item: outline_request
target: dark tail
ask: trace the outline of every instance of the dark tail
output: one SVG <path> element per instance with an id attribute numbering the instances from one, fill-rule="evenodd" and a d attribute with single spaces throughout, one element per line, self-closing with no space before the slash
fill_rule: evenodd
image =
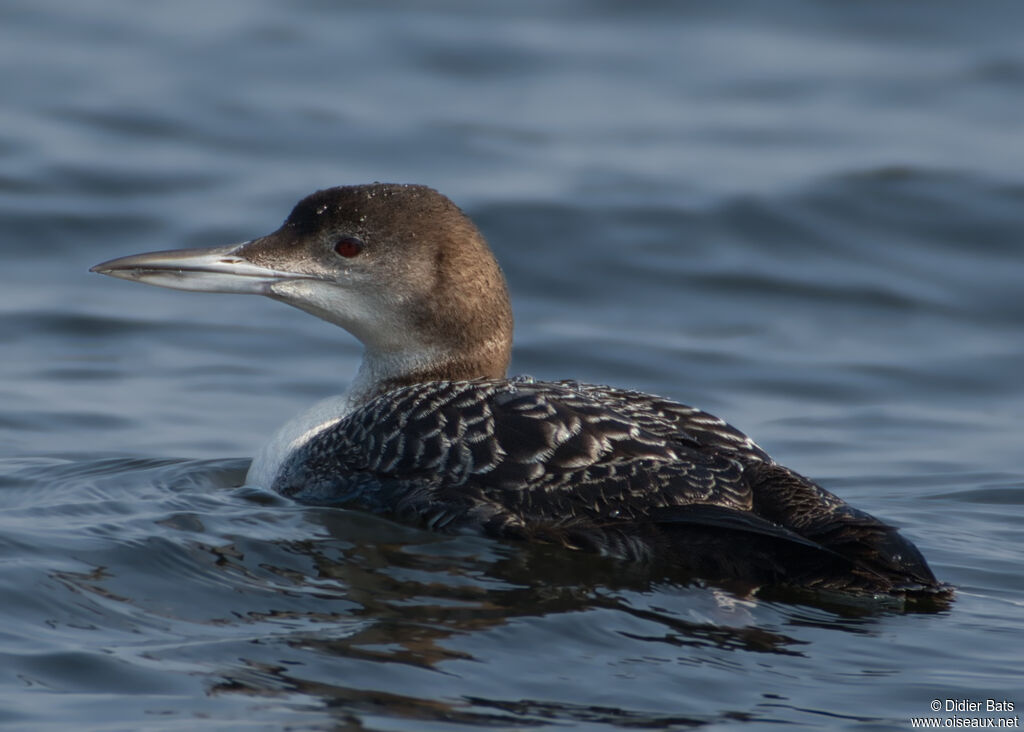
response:
<path id="1" fill-rule="evenodd" d="M 751 483 L 754 499 L 754 511 L 757 515 L 794 533 L 845 559 L 850 565 L 844 588 L 844 577 L 823 578 L 823 582 L 841 591 L 896 594 L 910 597 L 921 595 L 950 594 L 950 588 L 937 580 L 920 551 L 893 527 L 864 512 L 857 510 L 811 481 L 785 467 L 763 463 L 750 466 L 746 474 Z"/>

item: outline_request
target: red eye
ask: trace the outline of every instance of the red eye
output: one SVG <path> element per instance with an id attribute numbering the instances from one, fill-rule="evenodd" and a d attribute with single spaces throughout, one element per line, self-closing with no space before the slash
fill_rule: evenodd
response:
<path id="1" fill-rule="evenodd" d="M 360 254 L 364 247 L 363 241 L 355 237 L 342 237 L 335 242 L 334 247 L 334 251 L 339 255 L 346 258 L 351 258 Z"/>

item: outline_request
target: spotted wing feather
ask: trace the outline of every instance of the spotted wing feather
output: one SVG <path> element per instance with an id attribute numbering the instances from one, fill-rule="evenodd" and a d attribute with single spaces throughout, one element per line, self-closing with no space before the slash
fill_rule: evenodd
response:
<path id="1" fill-rule="evenodd" d="M 825 585 L 857 590 L 934 588 L 938 585 L 921 555 L 895 529 L 852 507 L 811 481 L 779 465 L 745 435 L 705 412 L 650 395 L 574 382 L 548 383 L 522 379 L 424 383 L 401 388 L 371 401 L 306 444 L 278 475 L 275 489 L 305 502 L 362 508 L 445 531 L 473 531 L 497 537 L 533 539 L 630 558 L 659 558 L 704 576 L 736 576 L 808 586 Z"/>
<path id="2" fill-rule="evenodd" d="M 429 517 L 444 508 L 448 528 L 472 525 L 500 535 L 532 524 L 590 520 L 640 521 L 652 507 L 706 502 L 748 511 L 753 499 L 742 479 L 743 464 L 725 452 L 708 449 L 700 432 L 682 432 L 650 410 L 641 419 L 591 390 L 579 389 L 575 384 L 522 381 L 477 381 L 473 382 L 436 382 L 401 388 L 366 405 L 309 443 L 280 474 L 277 490 L 309 502 L 355 505 L 382 512 Z"/>

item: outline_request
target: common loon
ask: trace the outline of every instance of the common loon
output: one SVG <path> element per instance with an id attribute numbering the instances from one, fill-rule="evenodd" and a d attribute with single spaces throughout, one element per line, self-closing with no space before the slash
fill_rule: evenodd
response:
<path id="1" fill-rule="evenodd" d="M 512 342 L 513 321 L 504 276 L 480 231 L 447 197 L 423 185 L 374 184 L 323 189 L 299 201 L 279 230 L 264 237 L 224 247 L 153 252 L 111 260 L 91 268 L 102 274 L 175 289 L 266 295 L 341 326 L 362 342 L 365 356 L 348 393 L 321 403 L 287 423 L 253 461 L 246 481 L 306 503 L 363 509 L 446 532 L 476 532 L 493 537 L 542 541 L 627 559 L 651 561 L 710 581 L 733 581 L 840 593 L 918 599 L 947 593 L 915 546 L 893 528 L 774 461 L 746 435 L 709 413 L 656 396 L 607 386 L 506 377 Z"/>

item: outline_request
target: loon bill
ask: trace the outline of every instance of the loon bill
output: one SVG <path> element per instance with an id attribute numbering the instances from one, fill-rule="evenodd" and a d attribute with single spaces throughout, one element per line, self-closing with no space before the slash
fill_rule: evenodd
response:
<path id="1" fill-rule="evenodd" d="M 363 343 L 365 355 L 349 392 L 319 404 L 286 424 L 254 460 L 246 480 L 306 503 L 360 508 L 447 532 L 476 532 L 495 537 L 541 541 L 631 559 L 652 561 L 712 581 L 737 580 L 763 585 L 918 599 L 948 595 L 916 547 L 893 528 L 774 461 L 749 438 L 720 419 L 691 407 L 644 393 L 568 381 L 548 382 L 506 377 L 514 326 L 504 276 L 479 230 L 448 198 L 425 186 L 377 184 L 322 189 L 300 201 L 277 232 L 233 246 L 137 254 L 99 264 L 91 271 L 174 289 L 266 295 L 343 327 Z"/>

